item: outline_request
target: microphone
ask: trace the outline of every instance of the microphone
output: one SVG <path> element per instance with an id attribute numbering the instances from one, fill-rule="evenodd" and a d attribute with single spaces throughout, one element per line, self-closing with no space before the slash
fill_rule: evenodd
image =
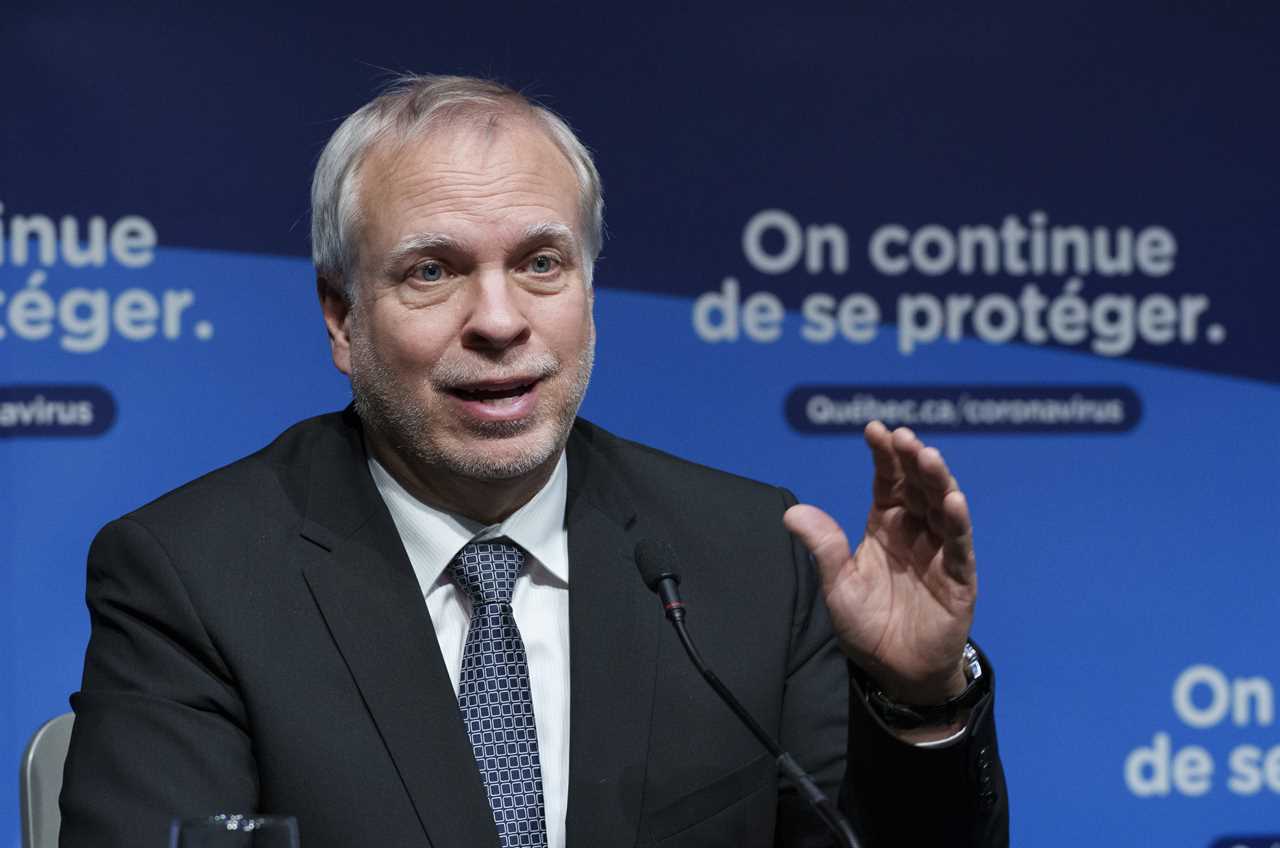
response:
<path id="1" fill-rule="evenodd" d="M 706 663 L 696 648 L 685 626 L 686 607 L 679 594 L 678 559 L 672 547 L 666 542 L 643 538 L 635 547 L 634 554 L 637 567 L 647 587 L 658 594 L 664 610 L 691 661 L 713 690 L 777 761 L 779 768 L 797 787 L 841 845 L 847 848 L 861 848 L 850 824 L 812 778 L 751 715 Z"/>
<path id="2" fill-rule="evenodd" d="M 685 615 L 684 604 L 679 597 L 678 586 L 680 582 L 679 576 L 674 570 L 677 559 L 674 551 L 669 544 L 645 538 L 636 544 L 635 551 L 635 560 L 643 580 L 650 590 L 658 594 L 667 618 L 673 622 L 682 621 Z"/>

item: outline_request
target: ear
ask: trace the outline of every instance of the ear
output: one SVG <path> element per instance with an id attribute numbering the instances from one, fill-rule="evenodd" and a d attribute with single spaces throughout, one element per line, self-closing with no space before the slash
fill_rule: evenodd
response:
<path id="1" fill-rule="evenodd" d="M 340 284 L 334 285 L 324 277 L 317 277 L 317 292 L 321 305 L 334 363 L 338 370 L 349 376 L 351 372 L 350 365 L 350 342 L 348 330 L 351 307 L 344 295 Z"/>

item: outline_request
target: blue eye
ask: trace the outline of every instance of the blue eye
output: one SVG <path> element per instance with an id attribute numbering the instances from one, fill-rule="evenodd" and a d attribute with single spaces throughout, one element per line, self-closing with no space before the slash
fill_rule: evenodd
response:
<path id="1" fill-rule="evenodd" d="M 424 281 L 429 282 L 437 282 L 443 279 L 445 274 L 445 269 L 439 262 L 431 261 L 422 264 L 415 269 L 415 276 Z"/>
<path id="2" fill-rule="evenodd" d="M 529 266 L 532 271 L 537 274 L 545 274 L 550 273 L 556 269 L 556 260 L 552 257 L 544 254 L 535 257 L 530 261 Z"/>

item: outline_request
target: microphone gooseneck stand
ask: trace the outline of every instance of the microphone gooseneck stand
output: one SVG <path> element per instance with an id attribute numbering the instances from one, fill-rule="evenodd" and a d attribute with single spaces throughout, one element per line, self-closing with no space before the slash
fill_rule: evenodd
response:
<path id="1" fill-rule="evenodd" d="M 751 715 L 706 663 L 698 651 L 684 623 L 686 608 L 679 594 L 678 586 L 680 579 L 674 568 L 677 561 L 674 551 L 668 544 L 646 539 L 635 545 L 635 561 L 647 586 L 659 596 L 666 616 L 671 623 L 688 657 L 709 685 L 776 760 L 780 769 L 797 787 L 824 823 L 844 848 L 861 848 L 848 820 L 808 774 Z"/>

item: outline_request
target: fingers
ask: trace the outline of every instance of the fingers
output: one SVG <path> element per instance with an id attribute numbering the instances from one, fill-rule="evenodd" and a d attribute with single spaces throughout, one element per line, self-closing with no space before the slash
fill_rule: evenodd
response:
<path id="1" fill-rule="evenodd" d="M 864 430 L 864 437 L 871 452 L 874 464 L 873 493 L 873 501 L 877 507 L 886 507 L 895 504 L 900 496 L 900 488 L 904 479 L 903 470 L 893 445 L 893 435 L 880 421 L 871 421 Z"/>
<path id="2" fill-rule="evenodd" d="M 914 519 L 920 521 L 942 545 L 948 561 L 961 570 L 972 569 L 972 526 L 966 500 L 940 452 L 936 448 L 928 447 L 908 428 L 902 427 L 891 432 L 877 420 L 867 426 L 865 436 L 875 464 L 873 495 L 876 507 L 903 506 Z"/>
<path id="3" fill-rule="evenodd" d="M 943 499 L 941 513 L 944 531 L 941 533 L 944 567 L 953 578 L 965 583 L 972 583 L 976 576 L 976 563 L 973 546 L 972 525 L 966 499 L 963 492 L 953 488 Z"/>
<path id="4" fill-rule="evenodd" d="M 941 454 L 936 448 L 926 447 L 910 429 L 904 427 L 896 429 L 891 435 L 892 448 L 902 470 L 902 499 L 910 511 L 918 517 L 927 520 L 931 528 L 941 535 L 944 531 L 944 523 L 942 519 L 942 502 L 951 491 L 958 491 L 958 487 Z"/>
<path id="5" fill-rule="evenodd" d="M 809 505 L 800 504 L 791 507 L 784 513 L 783 520 L 785 528 L 797 537 L 814 558 L 825 581 L 832 579 L 851 556 L 848 538 L 837 522 L 822 510 Z"/>
<path id="6" fill-rule="evenodd" d="M 873 485 L 873 497 L 879 507 L 905 502 L 913 512 L 922 517 L 949 491 L 958 488 L 939 452 L 934 448 L 925 447 L 910 429 L 904 427 L 890 432 L 880 421 L 872 421 L 865 430 L 864 437 L 872 454 L 875 470 Z"/>

